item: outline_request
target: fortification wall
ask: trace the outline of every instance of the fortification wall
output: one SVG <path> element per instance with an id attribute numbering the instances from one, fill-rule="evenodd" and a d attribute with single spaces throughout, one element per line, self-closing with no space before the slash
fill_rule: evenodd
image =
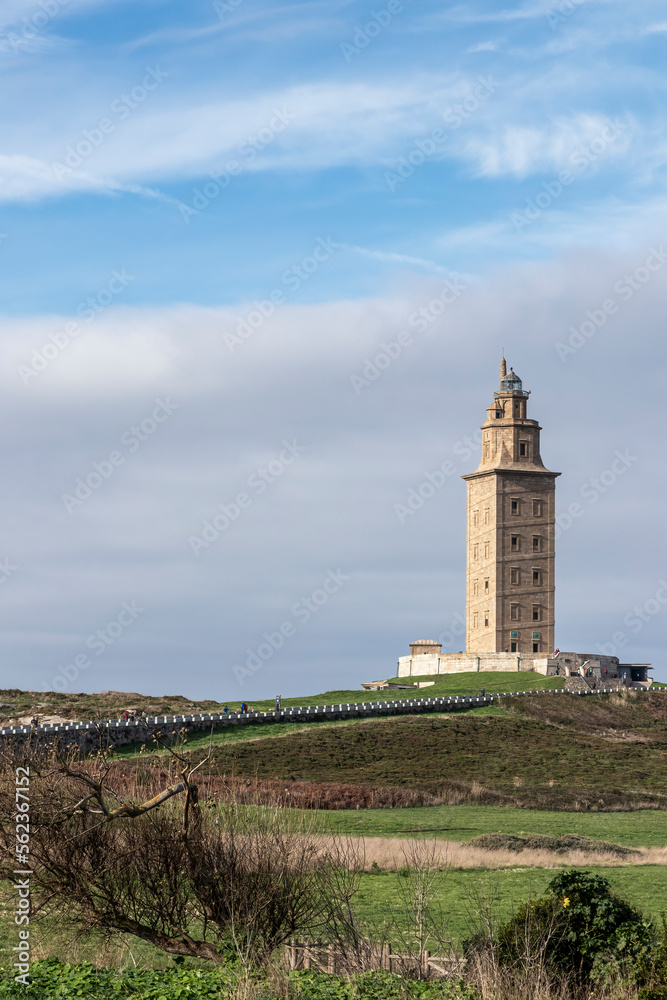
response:
<path id="1" fill-rule="evenodd" d="M 462 653 L 428 654 L 401 657 L 398 661 L 398 677 L 430 675 L 442 675 L 463 672 L 498 671 L 502 672 L 535 671 L 546 675 L 549 671 L 549 666 L 557 662 L 547 657 L 536 657 L 532 655 L 501 652 L 497 653 Z"/>

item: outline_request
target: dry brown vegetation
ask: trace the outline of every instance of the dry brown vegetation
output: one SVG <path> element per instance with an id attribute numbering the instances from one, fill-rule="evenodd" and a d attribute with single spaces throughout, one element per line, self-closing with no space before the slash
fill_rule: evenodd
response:
<path id="1" fill-rule="evenodd" d="M 321 810 L 348 810 L 421 807 L 425 806 L 486 805 L 517 807 L 530 806 L 525 794 L 520 797 L 517 793 L 489 788 L 477 781 L 447 781 L 440 784 L 436 795 L 422 789 L 402 786 L 355 784 L 333 781 L 313 781 L 288 779 L 263 779 L 211 772 L 199 774 L 198 783 L 202 802 L 211 804 L 233 798 L 235 802 Z M 134 795 L 134 788 L 149 783 L 160 788 L 166 787 L 170 779 L 170 770 L 161 766 L 161 760 L 146 756 L 146 764 L 123 761 L 116 762 L 116 775 L 124 794 Z M 608 798 L 611 809 L 624 810 L 628 808 L 664 809 L 659 800 L 641 799 L 620 793 Z M 596 790 L 578 790 L 575 808 L 581 811 L 595 810 L 600 806 Z"/>
<path id="2" fill-rule="evenodd" d="M 279 806 L 323 810 L 414 807 L 444 804 L 444 800 L 428 793 L 408 788 L 348 784 L 337 782 L 318 782 L 283 780 L 267 780 L 212 773 L 199 773 L 197 781 L 200 803 L 207 805 L 232 800 L 240 804 L 250 804 L 270 807 Z M 147 754 L 141 762 L 119 760 L 114 762 L 115 787 L 120 795 L 131 798 L 135 797 L 148 787 L 162 791 L 173 779 L 173 771 L 167 760 Z"/>
<path id="3" fill-rule="evenodd" d="M 477 845 L 473 842 L 463 843 L 446 840 L 437 840 L 435 850 L 435 860 L 438 865 L 457 869 L 530 867 L 551 869 L 566 866 L 584 867 L 589 866 L 618 866 L 654 864 L 667 864 L 667 848 L 642 848 L 632 852 L 629 856 L 620 854 L 615 845 L 611 845 L 611 850 L 602 850 L 591 840 L 589 850 L 573 849 L 560 853 L 543 848 L 526 848 L 519 853 L 509 848 L 490 848 Z M 364 853 L 365 870 L 373 870 L 375 864 L 379 869 L 392 871 L 400 869 L 404 863 L 405 838 L 392 838 L 368 837 L 354 841 Z"/>

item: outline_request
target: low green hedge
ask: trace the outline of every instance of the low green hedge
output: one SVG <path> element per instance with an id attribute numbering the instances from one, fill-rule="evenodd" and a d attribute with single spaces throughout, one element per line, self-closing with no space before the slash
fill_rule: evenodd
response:
<path id="1" fill-rule="evenodd" d="M 89 1000 L 208 1000 L 236 997 L 240 991 L 238 974 L 231 969 L 199 970 L 180 967 L 165 971 L 97 969 L 90 962 L 73 965 L 62 963 L 54 958 L 32 963 L 29 987 L 14 981 L 7 969 L 0 970 L 0 998 L 22 998 L 26 1000 L 48 1000 L 83 997 Z M 372 972 L 349 978 L 310 972 L 290 972 L 290 996 L 297 1000 L 477 1000 L 474 991 L 460 983 L 445 980 L 423 981 L 410 980 L 387 972 Z M 248 993 L 255 1000 L 275 1000 L 276 995 L 269 983 L 259 978 L 252 983 Z"/>

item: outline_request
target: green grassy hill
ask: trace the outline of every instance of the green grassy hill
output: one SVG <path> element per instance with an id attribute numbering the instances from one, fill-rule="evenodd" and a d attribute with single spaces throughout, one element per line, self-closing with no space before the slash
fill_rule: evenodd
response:
<path id="1" fill-rule="evenodd" d="M 393 678 L 388 682 L 400 684 L 434 681 L 432 685 L 420 689 L 419 696 L 426 697 L 456 695 L 479 694 L 483 689 L 489 694 L 517 691 L 527 691 L 539 689 L 555 690 L 564 688 L 564 677 L 547 677 L 533 671 L 509 672 L 481 671 L 435 676 L 417 676 L 410 678 Z M 387 691 L 380 691 L 378 695 L 386 695 Z"/>
<path id="2" fill-rule="evenodd" d="M 23 691 L 19 689 L 0 689 L 0 718 L 4 725 L 19 717 L 36 715 L 40 717 L 56 715 L 68 720 L 81 720 L 115 718 L 128 709 L 146 712 L 150 715 L 179 714 L 221 711 L 226 703 L 232 711 L 239 707 L 244 695 L 228 701 L 203 700 L 194 701 L 179 695 L 154 697 L 128 692 L 107 691 L 95 694 Z M 437 678 L 434 685 L 413 692 L 390 690 L 367 692 L 360 688 L 328 691 L 318 694 L 284 698 L 283 707 L 345 703 L 447 695 L 479 694 L 483 687 L 490 693 L 541 688 L 557 688 L 563 685 L 563 678 L 546 678 L 534 672 L 482 673 L 471 672 Z M 252 701 L 251 708 L 263 711 L 274 710 L 275 699 Z M 434 678 L 418 677 L 410 679 L 395 679 L 397 683 L 416 682 Z"/>
<path id="3" fill-rule="evenodd" d="M 468 788 L 477 801 L 558 809 L 667 808 L 667 697 L 659 692 L 652 694 L 603 695 L 594 698 L 542 695 L 502 699 L 498 708 L 443 715 L 403 716 L 333 725 L 317 724 L 292 731 L 287 723 L 277 736 L 262 735 L 262 729 L 249 730 L 253 737 L 218 743 L 214 749 L 215 770 L 241 777 L 408 787 L 442 797 L 444 802 Z"/>
<path id="4" fill-rule="evenodd" d="M 283 782 L 292 780 L 326 785 L 345 784 L 375 788 L 398 787 L 433 796 L 428 801 L 482 803 L 546 809 L 605 810 L 667 807 L 667 695 L 659 691 L 579 698 L 571 695 L 534 694 L 518 698 L 500 698 L 493 706 L 459 712 L 330 722 L 277 722 L 260 726 L 220 727 L 213 731 L 214 757 L 210 770 L 221 774 Z M 109 691 L 104 695 L 38 695 L 40 715 L 47 714 L 46 703 L 54 713 L 76 717 L 113 715 L 130 706 L 155 714 L 220 709 L 222 702 L 188 702 L 182 697 L 155 699 Z M 487 693 L 561 686 L 562 679 L 526 673 L 469 673 L 437 678 L 435 685 L 413 692 L 419 696 Z M 371 694 L 359 691 L 342 690 L 282 701 L 284 706 L 326 704 L 411 697 L 412 691 L 383 691 Z M 31 693 L 5 690 L 0 697 L 23 715 Z M 187 746 L 194 756 L 201 756 L 210 734 L 191 734 Z M 131 760 L 139 747 L 126 747 L 117 754 Z M 273 700 L 253 703 L 252 708 L 273 709 Z"/>

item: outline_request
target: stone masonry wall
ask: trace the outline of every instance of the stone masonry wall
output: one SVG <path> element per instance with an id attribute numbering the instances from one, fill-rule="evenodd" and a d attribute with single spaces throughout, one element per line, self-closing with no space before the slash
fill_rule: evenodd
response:
<path id="1" fill-rule="evenodd" d="M 521 671 L 535 671 L 546 675 L 551 661 L 548 657 L 536 657 L 530 654 L 492 653 L 448 653 L 436 655 L 405 656 L 398 659 L 398 677 L 448 674 L 461 672 L 500 671 L 508 672 Z"/>

